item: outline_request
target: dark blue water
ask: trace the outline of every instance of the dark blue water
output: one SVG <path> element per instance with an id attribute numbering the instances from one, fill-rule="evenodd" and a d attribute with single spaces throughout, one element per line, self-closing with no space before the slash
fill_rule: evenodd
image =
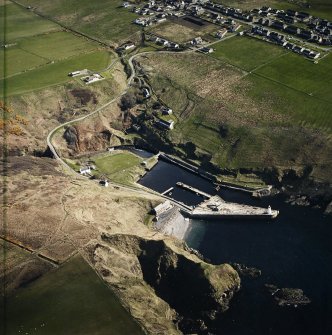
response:
<path id="1" fill-rule="evenodd" d="M 332 334 L 332 219 L 324 215 L 320 210 L 288 205 L 281 196 L 259 200 L 237 191 L 222 190 L 218 193 L 226 200 L 265 207 L 269 206 L 280 211 L 279 217 L 273 221 L 251 220 L 194 221 L 186 240 L 189 246 L 195 248 L 214 263 L 235 262 L 262 269 L 262 276 L 256 279 L 242 278 L 242 290 L 236 294 L 231 303 L 230 309 L 213 323 L 214 333 L 218 334 L 235 335 L 255 334 L 259 335 L 302 334 Z M 161 192 L 173 186 L 180 181 L 212 194 L 216 193 L 211 183 L 176 166 L 160 161 L 156 167 L 141 180 L 141 184 Z M 263 284 L 274 284 L 281 287 L 301 288 L 312 302 L 304 307 L 277 307 Z M 198 203 L 202 198 L 183 190 L 175 188 L 171 196 L 190 205 Z"/>

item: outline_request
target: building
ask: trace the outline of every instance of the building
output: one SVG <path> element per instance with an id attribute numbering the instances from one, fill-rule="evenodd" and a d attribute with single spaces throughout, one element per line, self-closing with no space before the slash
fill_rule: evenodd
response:
<path id="1" fill-rule="evenodd" d="M 166 200 L 166 201 L 160 204 L 153 208 L 153 213 L 157 216 L 158 216 L 164 212 L 172 208 L 173 207 L 169 200 Z"/>
<path id="2" fill-rule="evenodd" d="M 167 129 L 170 130 L 174 129 L 174 121 L 172 120 L 168 121 L 159 119 L 156 123 L 157 125 Z"/>
<path id="3" fill-rule="evenodd" d="M 86 166 L 88 167 L 84 167 L 80 168 L 80 174 L 84 175 L 91 174 L 91 170 L 90 166 Z"/>
<path id="4" fill-rule="evenodd" d="M 171 111 L 173 110 L 167 107 L 163 106 L 161 109 L 162 114 L 165 115 L 170 115 L 174 112 Z"/>
<path id="5" fill-rule="evenodd" d="M 197 37 L 193 39 L 190 43 L 193 45 L 195 45 L 195 46 L 203 43 L 203 41 L 201 37 Z"/>
<path id="6" fill-rule="evenodd" d="M 146 99 L 150 98 L 150 93 L 148 89 L 147 88 L 143 88 L 143 95 Z"/>

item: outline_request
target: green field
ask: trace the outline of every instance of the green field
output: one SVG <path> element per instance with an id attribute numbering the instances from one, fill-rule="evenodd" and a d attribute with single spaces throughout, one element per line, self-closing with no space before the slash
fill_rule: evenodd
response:
<path id="1" fill-rule="evenodd" d="M 131 22 L 138 16 L 127 9 L 120 7 L 124 1 L 112 0 L 97 1 L 85 0 L 55 0 L 51 1 L 37 0 L 22 0 L 21 2 L 26 5 L 30 5 L 36 7 L 38 11 L 55 19 L 65 25 L 79 31 L 109 43 L 114 42 L 124 41 L 133 34 L 141 29 Z"/>
<path id="2" fill-rule="evenodd" d="M 252 71 L 257 67 L 269 62 L 275 58 L 280 57 L 287 53 L 284 49 L 278 46 L 266 43 L 266 42 L 253 38 L 236 36 L 237 37 L 230 38 L 214 45 L 215 52 L 211 54 L 211 56 L 236 66 L 247 71 Z"/>
<path id="3" fill-rule="evenodd" d="M 108 51 L 96 51 L 89 53 L 80 55 L 61 61 L 56 62 L 52 64 L 48 64 L 35 70 L 16 75 L 0 81 L 0 91 L 2 92 L 4 88 L 4 83 L 6 86 L 7 96 L 21 94 L 35 90 L 67 82 L 69 80 L 68 73 L 72 71 L 84 69 L 99 71 L 107 67 L 112 56 Z"/>
<path id="4" fill-rule="evenodd" d="M 319 99 L 330 101 L 332 104 L 332 55 L 330 54 L 317 64 L 295 54 L 291 53 L 283 57 L 273 61 L 254 72 L 260 75 L 310 95 Z"/>
<path id="5" fill-rule="evenodd" d="M 2 60 L 6 52 L 6 76 L 10 76 L 22 72 L 28 71 L 51 62 L 72 57 L 84 53 L 90 52 L 96 49 L 96 45 L 90 42 L 66 32 L 55 32 L 55 33 L 36 35 L 38 36 L 23 38 L 18 40 L 16 45 L 0 51 L 0 56 Z M 4 63 L 1 61 L 0 68 L 0 72 L 3 78 L 5 73 L 4 70 Z"/>
<path id="6" fill-rule="evenodd" d="M 36 281 L 10 295 L 7 300 L 6 324 L 7 328 L 6 334 L 38 334 L 42 335 L 75 334 L 115 335 L 144 334 L 139 327 L 121 305 L 113 293 L 100 279 L 81 257 L 75 257 L 55 270 L 48 273 Z M 0 315 L 3 315 L 3 310 L 0 310 Z"/>
<path id="7" fill-rule="evenodd" d="M 72 71 L 86 69 L 94 71 L 99 71 L 105 69 L 109 64 L 112 57 L 111 53 L 100 48 L 98 44 L 80 36 L 64 31 L 60 31 L 60 26 L 54 24 L 46 19 L 42 19 L 32 12 L 17 5 L 12 3 L 0 7 L 2 11 L 7 7 L 7 35 L 9 40 L 6 43 L 10 45 L 5 49 L 0 50 L 1 63 L 0 68 L 0 85 L 1 95 L 5 94 L 8 96 L 20 94 L 67 82 L 69 80 L 68 73 Z"/>
<path id="8" fill-rule="evenodd" d="M 96 44 L 92 42 L 81 37 L 76 36 L 70 33 L 69 33 L 63 31 L 49 34 L 45 34 L 21 40 L 18 45 L 22 49 L 32 53 L 36 54 L 49 60 L 58 60 L 71 57 L 81 53 L 85 53 L 96 49 L 97 48 Z"/>
<path id="9" fill-rule="evenodd" d="M 127 152 L 117 152 L 109 155 L 99 157 L 94 160 L 95 164 L 97 168 L 97 173 L 99 177 L 105 175 L 112 181 L 117 182 L 125 184 L 129 184 L 134 181 L 136 176 L 143 172 L 143 170 L 140 164 L 143 160 L 139 157 L 131 153 Z"/>
<path id="10" fill-rule="evenodd" d="M 49 21 L 42 19 L 36 15 L 26 9 L 20 7 L 12 3 L 8 3 L 10 4 L 4 6 L 0 6 L 0 26 L 4 27 L 5 13 L 6 11 L 6 43 L 14 43 L 17 39 L 25 37 L 32 36 L 47 32 L 59 30 L 59 26 Z M 4 40 L 3 35 L 2 35 L 0 40 Z M 1 32 L 3 30 L 1 27 Z"/>

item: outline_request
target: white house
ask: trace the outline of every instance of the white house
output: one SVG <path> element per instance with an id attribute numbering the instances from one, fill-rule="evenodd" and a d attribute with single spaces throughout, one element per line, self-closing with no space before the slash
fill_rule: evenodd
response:
<path id="1" fill-rule="evenodd" d="M 84 175 L 89 174 L 91 173 L 91 169 L 89 165 L 88 167 L 86 167 L 80 168 L 80 174 Z"/>

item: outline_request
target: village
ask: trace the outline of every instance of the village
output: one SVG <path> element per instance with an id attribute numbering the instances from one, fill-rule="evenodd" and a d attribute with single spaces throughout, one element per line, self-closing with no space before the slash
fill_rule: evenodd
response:
<path id="1" fill-rule="evenodd" d="M 279 45 L 309 59 L 316 60 L 322 55 L 318 50 L 327 51 L 332 44 L 332 23 L 328 21 L 311 15 L 305 12 L 299 12 L 291 10 L 280 10 L 264 6 L 258 9 L 246 11 L 236 8 L 229 7 L 206 0 L 190 0 L 182 1 L 172 0 L 156 1 L 152 0 L 138 7 L 128 2 L 123 3 L 123 7 L 141 16 L 132 22 L 144 28 L 148 39 L 168 50 L 180 51 L 189 48 L 195 47 L 204 53 L 213 52 L 211 48 L 205 48 L 209 41 L 204 41 L 200 36 L 181 44 L 163 37 L 151 32 L 151 27 L 169 21 L 184 24 L 189 22 L 198 28 L 208 23 L 215 25 L 217 29 L 214 34 L 215 39 L 223 39 L 227 33 L 237 32 L 242 25 L 241 34 L 246 34 Z"/>

